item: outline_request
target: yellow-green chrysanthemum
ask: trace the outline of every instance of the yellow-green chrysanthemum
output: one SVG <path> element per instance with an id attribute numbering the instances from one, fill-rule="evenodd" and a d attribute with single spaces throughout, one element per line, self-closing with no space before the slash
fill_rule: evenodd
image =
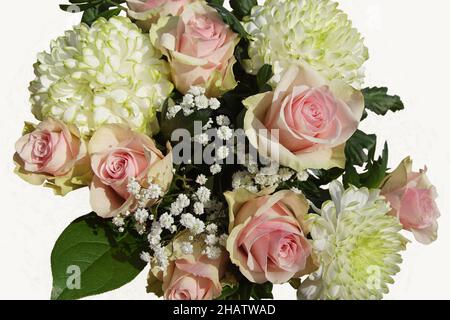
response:
<path id="1" fill-rule="evenodd" d="M 170 73 L 167 63 L 161 59 L 161 53 L 153 47 L 148 36 L 144 33 L 126 17 L 114 17 L 108 20 L 101 18 L 90 27 L 83 23 L 51 43 L 50 52 L 39 53 L 35 69 L 36 79 L 30 84 L 31 100 L 34 115 L 40 120 L 49 117 L 58 118 L 65 122 L 77 125 L 83 135 L 89 135 L 104 123 L 126 123 L 133 129 L 143 132 L 147 131 L 155 119 L 155 113 L 173 89 L 173 84 L 169 81 Z"/>
<path id="2" fill-rule="evenodd" d="M 341 183 L 334 181 L 330 187 L 331 201 L 324 203 L 320 215 L 312 214 L 309 219 L 311 226 L 311 233 L 314 251 L 320 266 L 318 271 L 311 275 L 300 287 L 298 293 L 298 299 L 326 299 L 357 300 L 380 299 L 388 292 L 388 284 L 393 282 L 392 276 L 399 272 L 399 265 L 402 261 L 400 252 L 405 249 L 407 241 L 400 233 L 402 227 L 397 218 L 387 214 L 390 210 L 390 206 L 380 194 L 380 190 L 359 189 L 352 187 L 345 191 Z"/>
<path id="3" fill-rule="evenodd" d="M 306 62 L 332 80 L 341 79 L 357 88 L 361 86 L 364 76 L 361 67 L 368 58 L 368 51 L 364 44 L 361 36 L 356 29 L 352 28 L 352 24 L 347 15 L 337 8 L 337 3 L 327 0 L 267 0 L 263 6 L 257 6 L 253 8 L 252 13 L 245 25 L 247 32 L 251 34 L 254 40 L 250 43 L 249 52 L 250 60 L 246 61 L 246 71 L 255 75 L 264 64 L 272 64 L 275 74 L 274 81 L 278 80 L 281 74 L 291 65 Z"/>

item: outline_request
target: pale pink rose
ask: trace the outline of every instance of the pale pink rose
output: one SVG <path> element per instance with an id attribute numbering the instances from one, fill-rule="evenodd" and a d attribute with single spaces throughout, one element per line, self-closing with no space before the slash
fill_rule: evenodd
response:
<path id="1" fill-rule="evenodd" d="M 220 296 L 222 289 L 220 281 L 221 273 L 223 259 L 221 258 L 214 260 L 209 259 L 205 256 L 201 256 L 196 259 L 179 259 L 174 261 L 170 264 L 166 273 L 163 278 L 163 284 L 164 298 L 167 300 L 211 300 Z"/>
<path id="2" fill-rule="evenodd" d="M 417 241 L 425 244 L 429 244 L 437 239 L 438 219 L 440 215 L 436 202 L 437 194 L 435 187 L 431 184 L 426 175 L 426 168 L 417 172 L 412 172 L 412 159 L 406 158 L 393 173 L 387 176 L 382 185 L 382 193 L 389 202 L 392 208 L 391 214 L 397 216 L 405 229 L 411 231 L 414 235 Z"/>
<path id="3" fill-rule="evenodd" d="M 255 195 L 242 190 L 238 191 L 225 194 L 230 208 L 230 235 L 227 242 L 227 248 L 230 254 L 231 261 L 239 267 L 242 274 L 251 281 L 257 283 L 264 283 L 268 281 L 277 284 L 285 283 L 291 279 L 310 272 L 311 264 L 310 257 L 312 249 L 306 237 L 308 232 L 303 220 L 308 211 L 309 206 L 305 198 L 290 191 L 281 191 L 271 195 Z"/>
<path id="4" fill-rule="evenodd" d="M 168 300 L 211 300 L 221 295 L 222 287 L 220 280 L 224 277 L 229 261 L 225 249 L 217 259 L 210 259 L 202 253 L 204 249 L 204 244 L 203 240 L 198 240 L 193 242 L 189 240 L 190 232 L 183 231 L 168 245 L 166 249 L 169 254 L 169 265 L 163 272 L 157 265 L 153 264 L 148 277 L 148 292 L 152 292 L 159 296 L 163 296 Z M 193 247 L 192 253 L 188 254 L 181 250 L 182 246 L 186 241 L 191 243 Z"/>
<path id="5" fill-rule="evenodd" d="M 94 173 L 94 177 L 91 186 L 91 204 L 94 211 L 101 217 L 109 218 L 127 210 L 135 204 L 127 188 L 130 178 L 135 178 L 141 185 L 145 185 L 150 177 L 164 189 L 170 184 L 172 177 L 172 160 L 171 153 L 165 157 L 155 145 L 152 139 L 143 134 L 134 132 L 125 126 L 112 124 L 103 126 L 94 133 L 88 145 L 88 150 L 91 157 L 91 166 Z"/>
<path id="6" fill-rule="evenodd" d="M 17 154 L 23 162 L 23 166 L 25 170 L 34 173 L 43 173 L 55 176 L 61 176 L 67 174 L 72 168 L 79 156 L 81 143 L 79 136 L 78 131 L 75 127 L 66 125 L 58 120 L 49 119 L 40 123 L 33 132 L 25 135 L 18 140 L 15 147 Z"/>
<path id="7" fill-rule="evenodd" d="M 80 134 L 77 128 L 72 125 L 67 125 L 58 120 L 52 119 L 47 119 L 32 129 L 18 140 L 15 146 L 16 152 L 14 159 L 18 166 L 15 172 L 25 180 L 33 184 L 39 185 L 47 181 L 47 183 L 54 187 L 55 193 L 63 195 L 72 190 L 84 186 L 81 178 L 78 185 L 72 184 L 70 180 L 77 174 L 84 175 L 89 170 L 80 170 L 82 166 L 86 167 L 88 160 L 86 146 L 85 142 L 80 138 Z"/>
<path id="8" fill-rule="evenodd" d="M 245 118 L 244 127 L 252 145 L 257 148 L 264 155 L 268 155 L 275 161 L 299 171 L 309 168 L 320 169 L 328 169 L 334 167 L 344 167 L 345 163 L 344 148 L 346 142 L 357 130 L 364 108 L 364 101 L 362 93 L 338 80 L 330 82 L 306 65 L 302 67 L 293 66 L 284 75 L 274 91 L 261 94 L 246 99 L 244 103 L 248 108 Z M 272 139 L 268 139 L 268 135 L 264 136 L 264 130 L 273 135 Z"/>
<path id="9" fill-rule="evenodd" d="M 159 18 L 164 17 L 169 15 L 176 16 L 182 13 L 184 7 L 196 0 L 127 0 L 128 9 L 128 15 L 135 20 L 140 27 L 146 31 L 150 29 L 151 25 L 158 21 Z"/>
<path id="10" fill-rule="evenodd" d="M 196 2 L 185 7 L 180 16 L 163 18 L 158 21 L 150 31 L 150 36 L 153 44 L 167 56 L 171 67 L 172 78 L 178 90 L 184 94 L 193 86 L 200 86 L 206 88 L 208 96 L 218 96 L 234 88 L 237 84 L 234 77 L 233 66 L 236 61 L 234 54 L 234 50 L 239 40 L 238 35 L 232 31 L 228 25 L 223 22 L 217 11 L 203 2 Z"/>

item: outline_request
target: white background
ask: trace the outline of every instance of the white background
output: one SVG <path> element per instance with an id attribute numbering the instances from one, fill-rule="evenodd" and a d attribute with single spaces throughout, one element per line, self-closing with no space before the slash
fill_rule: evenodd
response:
<path id="1" fill-rule="evenodd" d="M 429 168 L 429 175 L 441 194 L 438 202 L 441 212 L 439 240 L 430 246 L 425 246 L 412 242 L 404 254 L 404 262 L 387 299 L 441 299 L 450 298 L 450 258 L 449 254 L 450 236 L 449 214 L 450 106 L 450 45 L 449 41 L 450 21 L 450 0 L 340 0 L 341 8 L 349 14 L 355 25 L 365 37 L 372 59 L 366 64 L 367 74 L 367 85 L 384 85 L 402 97 L 406 105 L 406 111 L 383 118 L 371 117 L 363 123 L 363 130 L 378 134 L 380 141 L 389 139 L 391 155 L 390 164 L 394 168 L 407 154 L 413 157 L 416 169 L 426 164 Z M 32 64 L 36 61 L 36 53 L 48 48 L 50 40 L 60 35 L 72 25 L 78 22 L 79 17 L 61 12 L 57 5 L 61 0 L 24 0 L 12 3 L 13 7 L 1 9 L 0 28 L 0 137 L 1 141 L 0 220 L 0 299 L 49 299 L 51 288 L 50 253 L 53 245 L 59 235 L 72 220 L 90 211 L 86 189 L 71 194 L 65 198 L 54 197 L 50 190 L 29 185 L 13 175 L 13 147 L 21 132 L 23 121 L 33 121 L 28 100 L 28 84 L 33 78 Z M 103 299 L 148 299 L 153 297 L 145 293 L 146 274 L 144 271 L 135 281 L 118 290 L 95 297 Z M 275 294 L 276 298 L 293 299 L 296 294 L 287 286 L 276 288 Z"/>

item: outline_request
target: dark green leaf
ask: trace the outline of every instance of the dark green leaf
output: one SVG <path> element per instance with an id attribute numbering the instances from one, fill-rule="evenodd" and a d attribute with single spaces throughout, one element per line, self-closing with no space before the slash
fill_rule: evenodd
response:
<path id="1" fill-rule="evenodd" d="M 360 181 L 360 177 L 357 171 L 353 165 L 347 162 L 346 166 L 345 173 L 343 177 L 343 183 L 345 187 L 346 188 L 347 188 L 351 185 L 355 186 L 356 187 L 360 187 L 361 185 Z"/>
<path id="2" fill-rule="evenodd" d="M 113 17 L 116 16 L 118 16 L 122 10 L 119 8 L 114 8 L 116 9 L 111 9 L 103 12 L 98 16 L 101 17 L 102 17 L 108 20 Z"/>
<path id="3" fill-rule="evenodd" d="M 379 188 L 386 175 L 386 172 L 388 168 L 388 146 L 386 142 L 383 150 L 382 154 L 378 160 L 371 160 L 367 166 L 365 173 L 361 175 L 361 182 L 363 186 L 370 188 Z M 370 158 L 373 159 L 373 156 Z"/>
<path id="4" fill-rule="evenodd" d="M 87 9 L 89 10 L 84 11 L 82 18 L 82 22 L 85 23 L 90 26 L 98 19 L 99 11 L 98 7 L 94 7 L 92 8 Z"/>
<path id="5" fill-rule="evenodd" d="M 262 284 L 253 284 L 251 292 L 251 297 L 256 300 L 267 299 L 273 299 L 273 295 L 272 292 L 273 288 L 273 284 L 269 282 Z"/>
<path id="6" fill-rule="evenodd" d="M 269 91 L 272 89 L 270 85 L 267 84 L 269 80 L 273 77 L 273 73 L 272 66 L 268 64 L 264 64 L 258 72 L 257 77 L 257 84 L 260 91 L 261 92 Z"/>
<path id="7" fill-rule="evenodd" d="M 242 20 L 242 18 L 251 14 L 251 11 L 253 7 L 258 5 L 257 0 L 230 0 L 230 5 L 232 8 L 234 13 L 238 19 Z"/>
<path id="8" fill-rule="evenodd" d="M 224 2 L 224 0 L 207 0 L 207 1 L 209 4 L 213 4 L 223 6 Z"/>
<path id="9" fill-rule="evenodd" d="M 248 34 L 241 23 L 236 17 L 235 15 L 222 6 L 216 4 L 210 3 L 209 5 L 218 11 L 219 14 L 222 18 L 225 23 L 229 25 L 232 30 L 238 34 L 243 38 L 248 38 L 249 36 Z"/>
<path id="10" fill-rule="evenodd" d="M 310 178 L 316 185 L 321 186 L 326 185 L 333 181 L 337 179 L 343 174 L 344 170 L 340 168 L 331 168 L 333 169 L 325 170 L 310 170 L 313 176 L 311 177 L 310 175 Z"/>
<path id="11" fill-rule="evenodd" d="M 345 153 L 347 160 L 347 162 L 353 165 L 363 166 L 369 159 L 368 153 L 373 152 L 376 145 L 376 135 L 368 135 L 358 129 L 353 136 L 347 141 L 345 149 Z"/>
<path id="12" fill-rule="evenodd" d="M 388 95 L 388 88 L 382 87 L 374 87 L 372 88 L 366 88 L 362 90 L 364 96 L 366 109 L 370 110 L 375 113 L 379 115 L 385 115 L 389 111 L 394 112 L 399 111 L 404 109 L 404 105 L 399 96 L 395 95 Z"/>
<path id="13" fill-rule="evenodd" d="M 136 235 L 128 233 L 118 236 L 114 232 L 110 221 L 101 218 L 92 213 L 75 220 L 67 227 L 56 242 L 51 255 L 51 261 L 53 280 L 53 287 L 51 297 L 54 300 L 79 299 L 88 296 L 102 293 L 116 289 L 133 280 L 145 267 L 145 263 L 140 260 L 139 255 L 143 248 L 143 241 Z M 78 282 L 80 286 L 76 287 Z"/>

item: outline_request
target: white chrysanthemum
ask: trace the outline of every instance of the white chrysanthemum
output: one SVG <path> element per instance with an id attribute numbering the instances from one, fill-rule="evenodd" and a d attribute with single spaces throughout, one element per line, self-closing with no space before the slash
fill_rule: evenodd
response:
<path id="1" fill-rule="evenodd" d="M 345 191 L 341 183 L 334 181 L 330 187 L 331 201 L 324 203 L 320 215 L 312 214 L 308 220 L 311 224 L 311 233 L 314 252 L 320 265 L 319 270 L 311 275 L 300 287 L 298 293 L 299 299 L 331 299 L 354 300 L 381 299 L 388 290 L 387 284 L 393 283 L 392 276 L 399 272 L 399 264 L 403 261 L 399 252 L 405 249 L 407 241 L 400 233 L 402 227 L 396 218 L 387 214 L 390 210 L 389 204 L 380 195 L 380 190 L 359 189 L 352 187 Z"/>
<path id="2" fill-rule="evenodd" d="M 267 0 L 263 6 L 254 7 L 251 15 L 245 25 L 247 32 L 252 35 L 254 39 L 251 43 L 249 49 L 250 60 L 246 60 L 246 68 L 249 73 L 256 74 L 265 63 L 273 66 L 275 75 L 273 79 L 276 82 L 288 67 L 293 64 L 306 62 L 330 79 L 341 79 L 356 87 L 360 87 L 363 80 L 364 74 L 361 68 L 363 64 L 368 58 L 368 51 L 363 42 L 361 36 L 356 29 L 352 28 L 352 24 L 347 15 L 337 8 L 337 3 L 327 0 Z"/>
<path id="3" fill-rule="evenodd" d="M 163 102 L 174 88 L 169 79 L 169 69 L 166 62 L 161 59 L 161 53 L 153 47 L 147 35 L 143 34 L 127 17 L 113 17 L 108 21 L 102 18 L 98 20 L 90 27 L 83 23 L 51 43 L 50 52 L 39 53 L 35 69 L 36 79 L 30 84 L 31 100 L 34 115 L 40 120 L 50 116 L 77 125 L 84 135 L 89 135 L 101 125 L 107 123 L 126 123 L 136 130 L 143 132 L 149 129 L 155 119 L 155 111 L 160 108 Z"/>

